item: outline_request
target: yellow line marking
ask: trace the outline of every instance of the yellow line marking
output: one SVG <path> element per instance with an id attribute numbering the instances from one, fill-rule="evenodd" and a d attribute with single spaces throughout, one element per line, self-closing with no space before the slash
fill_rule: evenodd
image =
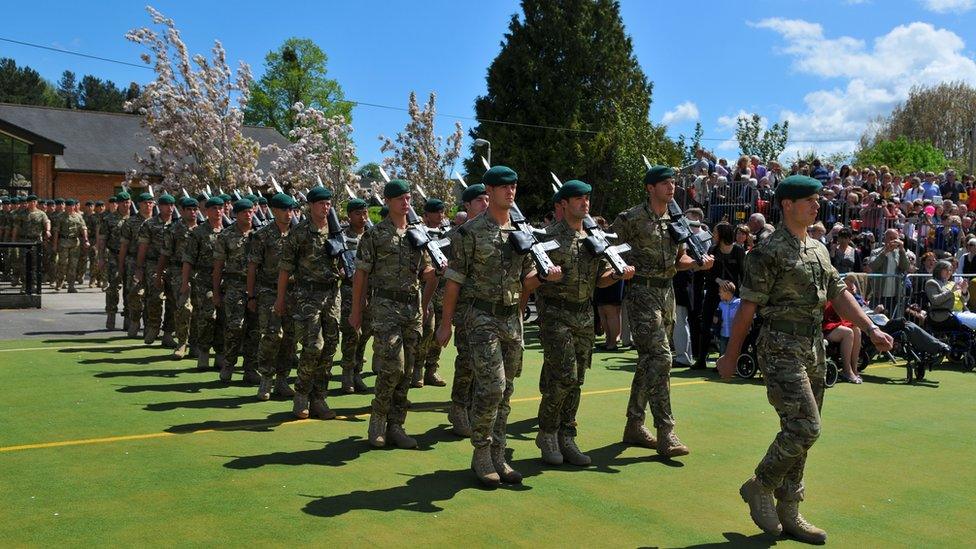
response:
<path id="1" fill-rule="evenodd" d="M 95 438 L 70 440 L 0 447 L 0 453 L 28 450 L 107 443 L 160 438 L 187 435 L 211 433 L 234 430 L 240 428 L 230 426 L 222 428 L 203 429 L 181 433 L 169 432 L 163 432 Z M 254 428 L 268 426 L 282 426 L 315 423 L 312 419 L 296 420 L 282 422 L 272 421 L 253 423 L 248 423 L 247 427 Z M 625 392 L 630 391 L 631 387 L 625 387 L 581 392 L 581 396 L 593 396 Z M 727 383 L 733 380 L 699 379 L 695 380 L 672 383 L 672 387 L 714 383 Z M 346 420 L 368 418 L 370 413 L 347 415 L 337 415 L 335 419 Z M 511 403 L 533 402 L 541 400 L 541 395 L 515 399 L 511 399 Z M 885 364 L 887 365 L 870 365 L 865 369 L 880 369 L 898 367 L 904 367 L 900 365 Z M 433 407 L 418 405 L 417 410 Z"/>
<path id="2" fill-rule="evenodd" d="M 40 347 L 5 349 L 0 349 L 0 352 L 20 352 L 33 351 L 54 350 L 77 349 L 98 349 L 109 348 L 124 349 L 144 347 L 148 349 L 155 348 L 139 342 L 139 344 L 107 344 L 83 346 L 72 346 L 54 347 L 52 346 Z"/>

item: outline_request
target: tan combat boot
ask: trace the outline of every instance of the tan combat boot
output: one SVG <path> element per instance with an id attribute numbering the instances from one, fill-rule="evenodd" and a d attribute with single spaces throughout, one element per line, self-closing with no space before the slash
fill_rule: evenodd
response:
<path id="1" fill-rule="evenodd" d="M 499 476 L 502 482 L 509 484 L 521 484 L 522 480 L 522 475 L 508 464 L 505 457 L 505 447 L 492 445 L 490 451 L 491 458 L 493 465 Z"/>
<path id="2" fill-rule="evenodd" d="M 437 367 L 435 366 L 427 369 L 426 373 L 424 377 L 424 384 L 430 386 L 443 387 L 447 385 L 446 381 L 437 374 Z"/>
<path id="3" fill-rule="evenodd" d="M 652 449 L 656 448 L 657 441 L 648 429 L 646 428 L 641 420 L 629 419 L 625 428 L 622 440 L 625 443 Z"/>
<path id="4" fill-rule="evenodd" d="M 274 394 L 280 397 L 287 398 L 291 398 L 295 396 L 295 392 L 289 385 L 287 376 L 278 375 L 275 379 L 273 390 Z"/>
<path id="5" fill-rule="evenodd" d="M 210 355 L 209 348 L 201 347 L 197 349 L 197 370 L 205 371 L 210 369 Z"/>
<path id="6" fill-rule="evenodd" d="M 106 320 L 106 330 L 114 331 L 116 326 L 116 313 L 107 313 Z"/>
<path id="7" fill-rule="evenodd" d="M 347 394 L 351 394 L 355 392 L 354 376 L 354 372 L 351 370 L 343 370 L 342 375 L 342 382 L 341 386 L 342 392 Z"/>
<path id="8" fill-rule="evenodd" d="M 417 441 L 413 438 L 407 435 L 401 425 L 389 425 L 386 434 L 386 440 L 393 444 L 395 446 L 400 449 L 412 449 L 417 447 Z"/>
<path id="9" fill-rule="evenodd" d="M 470 438 L 472 432 L 469 421 L 469 417 L 466 409 L 456 404 L 452 404 L 447 417 L 452 425 L 452 431 L 457 435 L 466 438 Z"/>
<path id="10" fill-rule="evenodd" d="M 492 462 L 491 455 L 491 448 L 488 446 L 474 448 L 471 467 L 480 481 L 486 486 L 491 487 L 496 487 L 500 485 L 501 479 Z"/>
<path id="11" fill-rule="evenodd" d="M 221 382 L 228 383 L 231 381 L 234 369 L 234 366 L 230 362 L 226 360 L 222 360 L 222 355 L 217 355 L 216 361 L 219 365 L 220 368 L 219 373 L 219 378 Z"/>
<path id="12" fill-rule="evenodd" d="M 423 369 L 417 366 L 413 371 L 412 377 L 411 388 L 424 388 Z"/>
<path id="13" fill-rule="evenodd" d="M 293 415 L 300 419 L 307 419 L 309 416 L 309 397 L 306 395 L 298 394 L 296 393 L 293 399 Z"/>
<path id="14" fill-rule="evenodd" d="M 540 430 L 536 437 L 535 444 L 541 451 L 542 460 L 546 463 L 552 465 L 560 465 L 564 462 L 564 457 L 560 451 L 556 433 L 542 431 Z"/>
<path id="15" fill-rule="evenodd" d="M 751 518 L 758 527 L 768 534 L 778 535 L 783 531 L 779 520 L 772 491 L 767 489 L 754 476 L 740 487 L 740 496 L 749 505 Z"/>
<path id="16" fill-rule="evenodd" d="M 823 530 L 807 522 L 799 512 L 798 507 L 799 501 L 795 500 L 789 501 L 779 500 L 776 505 L 776 511 L 782 526 L 782 532 L 800 541 L 811 544 L 825 544 L 827 537 L 827 533 Z"/>
<path id="17" fill-rule="evenodd" d="M 319 419 L 328 420 L 336 418 L 336 412 L 329 407 L 323 397 L 319 397 L 311 400 L 309 408 L 311 416 L 318 417 Z"/>
<path id="18" fill-rule="evenodd" d="M 658 454 L 664 457 L 669 458 L 688 455 L 691 451 L 684 445 L 673 431 L 671 427 L 658 428 L 656 449 Z"/>
<path id="19" fill-rule="evenodd" d="M 581 452 L 575 442 L 575 438 L 565 434 L 561 434 L 559 438 L 559 448 L 565 461 L 576 466 L 589 466 L 592 462 L 591 458 L 587 455 Z"/>
<path id="20" fill-rule="evenodd" d="M 270 399 L 270 396 L 272 384 L 272 380 L 269 378 L 262 377 L 260 384 L 257 391 L 257 396 L 258 400 L 262 401 L 266 401 Z"/>
<path id="21" fill-rule="evenodd" d="M 368 430 L 368 440 L 370 445 L 377 448 L 381 448 L 385 446 L 386 442 L 386 438 L 387 424 L 386 417 L 375 412 L 370 415 Z"/>

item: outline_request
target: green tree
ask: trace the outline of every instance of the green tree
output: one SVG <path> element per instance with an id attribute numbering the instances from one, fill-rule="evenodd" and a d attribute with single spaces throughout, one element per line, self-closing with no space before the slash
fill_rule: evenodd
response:
<path id="1" fill-rule="evenodd" d="M 767 129 L 763 128 L 764 124 L 759 114 L 754 113 L 750 116 L 740 116 L 737 121 L 736 138 L 739 144 L 741 154 L 750 156 L 756 155 L 765 163 L 778 158 L 785 148 L 788 140 L 789 122 L 776 123 Z"/>
<path id="2" fill-rule="evenodd" d="M 77 87 L 76 76 L 72 71 L 65 70 L 61 78 L 58 83 L 57 93 L 61 101 L 61 106 L 65 108 L 78 108 L 79 98 L 79 91 Z"/>
<path id="3" fill-rule="evenodd" d="M 39 73 L 28 66 L 18 67 L 15 60 L 8 58 L 0 58 L 0 102 L 30 105 L 55 106 L 61 105 L 61 101 L 54 86 L 49 82 L 41 77 Z"/>
<path id="4" fill-rule="evenodd" d="M 641 155 L 673 165 L 680 163 L 682 152 L 664 134 L 664 128 L 649 121 L 652 86 L 635 58 L 631 41 L 623 29 L 618 2 L 611 0 L 521 0 L 522 16 L 513 15 L 499 53 L 487 70 L 487 94 L 476 99 L 475 108 L 480 123 L 470 130 L 470 136 L 490 141 L 492 162 L 510 166 L 520 174 L 519 205 L 528 215 L 548 211 L 552 194 L 550 170 L 564 179 L 579 178 L 594 185 L 593 211 L 608 216 L 640 199 L 643 192 L 638 182 L 644 171 Z M 464 164 L 469 175 L 476 177 L 485 172 L 478 157 L 487 153 L 486 148 L 472 145 L 471 155 Z"/>
<path id="5" fill-rule="evenodd" d="M 113 81 L 103 80 L 91 75 L 85 75 L 78 85 L 78 107 L 84 110 L 111 112 L 123 112 L 125 99 L 125 93 L 117 87 Z"/>
<path id="6" fill-rule="evenodd" d="M 265 73 L 259 80 L 252 82 L 249 101 L 245 110 L 245 123 L 273 127 L 286 137 L 295 126 L 295 111 L 292 107 L 297 103 L 314 108 L 324 113 L 326 119 L 340 114 L 351 124 L 352 103 L 344 101 L 344 94 L 338 82 L 327 77 L 327 56 L 312 40 L 300 38 L 288 38 L 278 50 L 269 52 L 265 58 Z"/>
<path id="7" fill-rule="evenodd" d="M 687 166 L 696 162 L 697 158 L 695 154 L 701 148 L 701 142 L 704 132 L 700 121 L 696 123 L 693 135 L 690 144 L 686 144 L 686 139 L 683 134 L 679 135 L 678 143 L 683 152 L 682 166 Z"/>
<path id="8" fill-rule="evenodd" d="M 879 140 L 872 145 L 855 152 L 856 164 L 860 166 L 874 165 L 875 166 L 886 165 L 895 172 L 903 174 L 921 170 L 928 171 L 938 171 L 946 168 L 950 164 L 942 151 L 926 141 L 911 141 L 903 136 L 893 140 Z"/>
<path id="9" fill-rule="evenodd" d="M 380 164 L 374 162 L 370 162 L 361 166 L 356 170 L 356 174 L 361 177 L 361 182 L 368 184 L 381 180 Z"/>

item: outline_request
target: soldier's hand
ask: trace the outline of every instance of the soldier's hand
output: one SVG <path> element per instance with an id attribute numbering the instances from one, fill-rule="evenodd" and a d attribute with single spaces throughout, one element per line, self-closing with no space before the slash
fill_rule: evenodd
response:
<path id="1" fill-rule="evenodd" d="M 737 358 L 726 354 L 723 354 L 718 360 L 716 364 L 718 372 L 723 379 L 729 379 L 734 375 L 736 367 Z"/>
<path id="2" fill-rule="evenodd" d="M 286 313 L 286 308 L 285 303 L 283 299 L 276 299 L 274 306 L 274 314 L 279 317 L 284 317 Z"/>
<path id="3" fill-rule="evenodd" d="M 636 272 L 635 266 L 630 265 L 626 265 L 620 278 L 623 280 L 629 280 L 633 278 Z"/>
<path id="4" fill-rule="evenodd" d="M 560 266 L 553 266 L 548 272 L 543 279 L 547 282 L 558 282 L 562 280 L 563 276 L 562 270 Z"/>
<path id="5" fill-rule="evenodd" d="M 889 351 L 893 346 L 893 340 L 892 336 L 875 327 L 875 328 L 870 331 L 869 336 L 872 342 L 878 351 L 883 353 Z"/>
<path id="6" fill-rule="evenodd" d="M 362 322 L 362 316 L 360 311 L 354 311 L 356 310 L 350 312 L 348 320 L 349 325 L 354 329 L 357 334 L 359 334 L 361 330 Z"/>
<path id="7" fill-rule="evenodd" d="M 445 323 L 437 330 L 436 335 L 436 340 L 438 345 L 442 347 L 446 347 L 449 342 L 451 338 L 452 332 L 450 323 Z"/>
<path id="8" fill-rule="evenodd" d="M 711 269 L 714 264 L 714 256 L 707 254 L 705 254 L 702 259 L 703 261 L 702 265 L 697 269 L 702 270 L 707 270 Z"/>

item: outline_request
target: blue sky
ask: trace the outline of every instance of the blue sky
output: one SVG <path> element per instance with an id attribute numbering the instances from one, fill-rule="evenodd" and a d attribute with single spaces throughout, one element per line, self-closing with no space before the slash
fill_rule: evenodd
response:
<path id="1" fill-rule="evenodd" d="M 634 43 L 635 54 L 654 85 L 652 120 L 668 123 L 670 135 L 690 134 L 696 120 L 703 122 L 708 147 L 725 156 L 735 156 L 734 119 L 739 112 L 756 112 L 772 122 L 788 119 L 793 127 L 788 151 L 850 152 L 869 121 L 903 99 L 912 85 L 959 79 L 976 85 L 973 29 L 976 0 L 840 0 L 664 2 L 644 0 L 622 0 L 623 22 Z M 520 13 L 518 1 L 508 0 L 289 2 L 181 2 L 167 0 L 151 4 L 176 21 L 192 53 L 208 53 L 214 39 L 222 41 L 231 62 L 244 61 L 260 76 L 265 54 L 290 36 L 310 37 L 326 51 L 330 76 L 339 80 L 348 99 L 403 107 L 411 89 L 423 98 L 432 90 L 438 94 L 438 113 L 471 117 L 475 97 L 484 92 L 486 69 L 497 53 L 511 14 Z M 122 38 L 127 30 L 150 23 L 142 2 L 7 2 L 1 36 L 137 63 L 140 49 Z M 12 57 L 55 82 L 65 69 L 110 79 L 120 84 L 149 81 L 152 71 L 0 42 L 0 57 Z M 394 135 L 406 122 L 405 112 L 361 106 L 354 109 L 353 122 L 359 157 L 364 161 L 380 159 L 378 134 Z M 445 116 L 438 118 L 439 134 L 448 135 L 455 119 Z M 460 120 L 466 130 L 475 122 Z"/>

